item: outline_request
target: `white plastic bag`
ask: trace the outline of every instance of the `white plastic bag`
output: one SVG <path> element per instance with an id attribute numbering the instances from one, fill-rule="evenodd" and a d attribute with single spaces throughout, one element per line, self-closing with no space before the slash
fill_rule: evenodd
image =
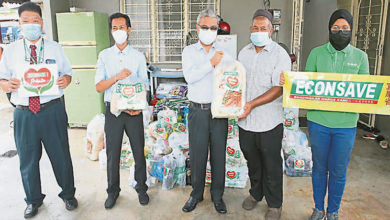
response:
<path id="1" fill-rule="evenodd" d="M 283 124 L 285 129 L 297 131 L 299 128 L 299 108 L 284 108 L 284 111 L 283 116 L 284 122 Z"/>
<path id="2" fill-rule="evenodd" d="M 168 139 L 169 145 L 173 150 L 174 152 L 182 150 L 185 150 L 189 148 L 189 140 L 188 133 L 183 133 L 173 132 L 169 137 Z"/>
<path id="3" fill-rule="evenodd" d="M 228 166 L 227 164 L 226 168 L 225 179 L 225 185 L 226 187 L 241 188 L 245 188 L 248 176 L 248 171 L 247 166 Z"/>
<path id="4" fill-rule="evenodd" d="M 176 165 L 174 174 L 174 178 L 175 184 L 181 187 L 185 187 L 186 185 L 186 159 L 183 153 L 181 152 L 179 152 L 174 154 L 175 162 L 176 160 Z"/>
<path id="5" fill-rule="evenodd" d="M 99 152 L 103 149 L 104 145 L 104 128 L 105 118 L 104 114 L 98 114 L 90 121 L 87 127 L 87 133 L 85 138 L 86 148 L 85 152 L 88 158 L 92 160 L 97 160 L 99 157 Z"/>
<path id="6" fill-rule="evenodd" d="M 170 154 L 163 157 L 164 163 L 164 174 L 162 186 L 162 189 L 166 190 L 168 189 L 172 189 L 175 183 L 174 175 L 175 173 L 176 166 L 176 162 L 174 157 L 173 154 Z"/>
<path id="7" fill-rule="evenodd" d="M 100 151 L 99 154 L 99 164 L 101 169 L 105 170 L 107 167 L 107 160 L 106 149 L 104 149 Z"/>
<path id="8" fill-rule="evenodd" d="M 229 139 L 227 140 L 226 153 L 226 164 L 230 166 L 244 166 L 246 165 L 246 161 L 242 152 L 240 148 L 239 141 L 236 137 L 235 139 Z"/>
<path id="9" fill-rule="evenodd" d="M 284 152 L 285 166 L 285 171 L 287 175 L 292 176 L 311 176 L 312 168 L 312 156 L 311 151 L 308 145 L 308 141 L 305 133 L 299 129 L 295 131 L 294 130 L 284 129 L 284 136 L 282 142 L 282 148 Z"/>
<path id="10" fill-rule="evenodd" d="M 111 103 L 110 107 L 111 112 L 126 110 L 142 110 L 146 108 L 147 107 L 146 92 L 145 85 L 141 83 L 131 84 L 117 83 L 114 87 L 112 92 L 111 99 Z"/>
<path id="11" fill-rule="evenodd" d="M 246 90 L 246 72 L 244 66 L 240 62 L 236 61 L 229 65 L 222 65 L 218 66 L 215 70 L 215 76 L 213 94 L 213 99 L 211 107 L 212 115 L 215 118 L 236 118 L 243 113 L 243 108 L 246 102 L 245 98 Z"/>

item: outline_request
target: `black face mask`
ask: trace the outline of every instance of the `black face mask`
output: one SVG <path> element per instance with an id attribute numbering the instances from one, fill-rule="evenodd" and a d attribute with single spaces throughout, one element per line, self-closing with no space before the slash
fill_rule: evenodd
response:
<path id="1" fill-rule="evenodd" d="M 329 34 L 329 39 L 331 44 L 336 50 L 340 51 L 344 49 L 350 42 L 352 37 L 352 31 L 332 30 L 331 30 Z"/>

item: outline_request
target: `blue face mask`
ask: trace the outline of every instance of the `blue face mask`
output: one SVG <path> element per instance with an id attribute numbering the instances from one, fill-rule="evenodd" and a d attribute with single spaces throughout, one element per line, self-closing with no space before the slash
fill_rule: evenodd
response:
<path id="1" fill-rule="evenodd" d="M 39 24 L 23 24 L 21 25 L 22 29 L 23 36 L 29 40 L 35 40 L 39 38 L 42 34 L 41 29 L 41 25 Z"/>
<path id="2" fill-rule="evenodd" d="M 262 47 L 268 44 L 272 41 L 270 37 L 269 36 L 269 32 L 253 32 L 255 33 L 251 33 L 250 39 L 251 41 L 255 46 Z"/>

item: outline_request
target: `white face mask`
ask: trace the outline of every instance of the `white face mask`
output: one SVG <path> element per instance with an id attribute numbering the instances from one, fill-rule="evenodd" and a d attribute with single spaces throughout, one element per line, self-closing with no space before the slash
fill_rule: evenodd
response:
<path id="1" fill-rule="evenodd" d="M 272 40 L 269 36 L 269 32 L 253 32 L 255 33 L 251 33 L 250 39 L 251 41 L 255 46 L 262 47 L 270 43 Z"/>
<path id="2" fill-rule="evenodd" d="M 217 31 L 207 30 L 207 31 L 200 29 L 199 34 L 199 39 L 203 44 L 208 45 L 212 44 L 216 39 L 217 35 Z"/>
<path id="3" fill-rule="evenodd" d="M 127 32 L 123 30 L 118 30 L 113 32 L 112 31 L 112 35 L 114 39 L 117 44 L 123 44 L 128 38 Z"/>

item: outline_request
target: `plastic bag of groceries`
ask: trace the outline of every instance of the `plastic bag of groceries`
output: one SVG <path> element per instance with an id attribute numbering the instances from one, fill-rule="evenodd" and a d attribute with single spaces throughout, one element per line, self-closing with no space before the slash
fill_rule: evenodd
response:
<path id="1" fill-rule="evenodd" d="M 173 154 L 170 154 L 163 157 L 164 163 L 164 174 L 163 178 L 162 189 L 166 190 L 168 189 L 172 189 L 175 183 L 174 174 L 175 174 L 176 164 L 175 158 Z"/>
<path id="2" fill-rule="evenodd" d="M 173 154 L 175 158 L 176 164 L 175 170 L 174 173 L 174 178 L 175 184 L 181 187 L 187 186 L 186 185 L 186 158 L 182 152 L 178 152 L 178 153 Z"/>
<path id="3" fill-rule="evenodd" d="M 299 130 L 299 108 L 284 108 L 284 111 L 283 116 L 284 122 L 283 124 L 285 129 L 291 130 L 295 130 L 295 131 Z"/>
<path id="4" fill-rule="evenodd" d="M 173 132 L 169 137 L 168 139 L 169 145 L 173 150 L 174 152 L 178 150 L 184 150 L 189 149 L 189 140 L 188 133 L 183 133 Z"/>
<path id="5" fill-rule="evenodd" d="M 162 157 L 162 156 L 170 154 L 172 152 L 172 148 L 170 146 L 169 148 L 168 140 L 162 139 L 163 138 L 158 138 L 156 142 L 152 147 L 152 152 L 154 156 L 158 156 Z"/>
<path id="6" fill-rule="evenodd" d="M 135 163 L 133 163 L 130 168 L 129 171 L 129 177 L 128 182 L 131 187 L 135 188 L 137 184 L 137 183 L 135 179 Z M 158 182 L 157 178 L 153 177 L 147 172 L 147 176 L 146 185 L 149 187 L 157 183 Z"/>
<path id="7" fill-rule="evenodd" d="M 147 128 L 149 125 L 153 120 L 153 106 L 147 106 L 142 112 L 143 114 L 143 118 L 144 128 Z"/>
<path id="8" fill-rule="evenodd" d="M 245 188 L 248 176 L 248 170 L 246 165 L 242 166 L 228 166 L 227 164 L 226 168 L 225 179 L 225 185 L 226 187 L 241 188 Z"/>
<path id="9" fill-rule="evenodd" d="M 160 121 L 155 121 L 151 123 L 150 124 L 148 129 L 149 133 L 149 135 L 157 139 L 160 138 L 167 139 L 172 132 L 173 130 L 173 124 L 167 122 L 162 120 L 158 120 Z"/>
<path id="10" fill-rule="evenodd" d="M 134 163 L 133 154 L 130 147 L 128 148 L 126 148 L 122 147 L 120 161 L 120 168 L 126 169 L 130 168 L 133 163 Z"/>
<path id="11" fill-rule="evenodd" d="M 229 139 L 227 140 L 226 153 L 226 164 L 230 166 L 244 166 L 246 165 L 246 161 L 242 152 L 240 148 L 239 141 L 236 137 L 235 139 Z"/>
<path id="12" fill-rule="evenodd" d="M 160 121 L 164 121 L 172 125 L 173 127 L 173 124 L 177 123 L 177 113 L 175 111 L 168 109 L 166 109 L 159 112 L 158 112 L 157 116 L 157 120 Z"/>
<path id="13" fill-rule="evenodd" d="M 163 158 L 157 158 L 155 159 L 151 159 L 147 160 L 147 166 L 148 172 L 152 177 L 156 177 L 160 182 L 162 182 L 164 177 L 164 162 Z"/>
<path id="14" fill-rule="evenodd" d="M 92 160 L 97 160 L 99 157 L 99 152 L 103 149 L 104 145 L 104 130 L 105 118 L 104 114 L 98 114 L 90 121 L 87 127 L 87 132 L 85 140 L 86 144 L 85 152 L 88 158 Z"/>
<path id="15" fill-rule="evenodd" d="M 299 129 L 297 131 L 285 129 L 284 132 L 284 136 L 282 142 L 282 148 L 284 153 L 285 165 L 285 170 L 287 175 L 292 176 L 311 176 L 312 168 L 312 157 L 311 150 L 308 145 L 307 135 Z"/>
<path id="16" fill-rule="evenodd" d="M 246 72 L 244 66 L 240 62 L 236 61 L 231 64 L 219 65 L 215 70 L 215 76 L 213 92 L 213 99 L 211 107 L 212 115 L 215 118 L 236 118 L 243 113 L 243 108 L 246 102 L 245 98 L 246 90 Z"/>
<path id="17" fill-rule="evenodd" d="M 115 112 L 125 110 L 143 110 L 148 106 L 146 96 L 146 90 L 145 85 L 141 83 L 129 84 L 121 83 L 117 83 L 112 91 L 110 108 L 111 112 Z"/>
<path id="18" fill-rule="evenodd" d="M 107 167 L 107 160 L 106 149 L 104 149 L 100 151 L 99 154 L 99 164 L 101 169 L 106 169 Z"/>

